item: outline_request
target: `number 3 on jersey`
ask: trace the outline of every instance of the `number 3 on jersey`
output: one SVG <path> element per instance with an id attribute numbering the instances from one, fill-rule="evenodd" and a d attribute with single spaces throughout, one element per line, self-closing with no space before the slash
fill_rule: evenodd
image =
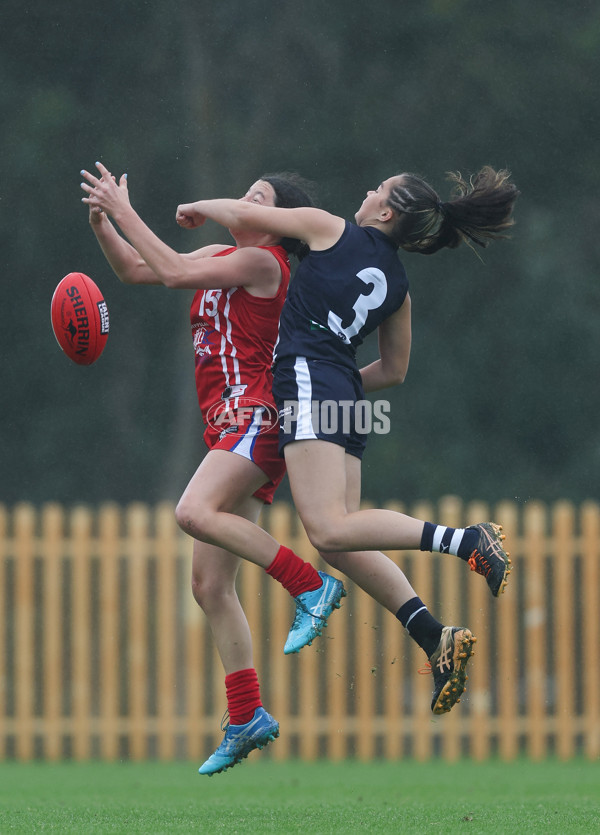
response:
<path id="1" fill-rule="evenodd" d="M 328 316 L 328 327 L 347 344 L 351 344 L 351 339 L 359 333 L 361 327 L 365 324 L 369 311 L 377 309 L 385 300 L 387 293 L 387 281 L 384 273 L 378 268 L 371 267 L 360 271 L 356 276 L 366 284 L 373 284 L 372 290 L 365 294 L 361 294 L 353 305 L 354 319 L 348 327 L 344 328 L 340 317 L 331 310 Z"/>

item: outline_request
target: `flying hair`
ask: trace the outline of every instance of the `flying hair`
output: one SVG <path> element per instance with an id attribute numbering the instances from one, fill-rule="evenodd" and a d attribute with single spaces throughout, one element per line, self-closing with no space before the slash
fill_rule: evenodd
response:
<path id="1" fill-rule="evenodd" d="M 434 189 L 420 176 L 409 173 L 402 174 L 390 194 L 388 204 L 396 213 L 397 219 L 393 228 L 392 237 L 399 247 L 407 251 L 425 254 L 432 254 L 443 248 L 456 248 L 464 242 L 469 246 L 487 247 L 492 240 L 509 237 L 503 233 L 515 223 L 512 214 L 515 202 L 520 193 L 510 179 L 510 172 L 506 170 L 495 171 L 491 166 L 485 166 L 467 180 L 458 172 L 448 172 L 447 177 L 453 185 L 452 195 L 448 201 L 442 201 Z"/>

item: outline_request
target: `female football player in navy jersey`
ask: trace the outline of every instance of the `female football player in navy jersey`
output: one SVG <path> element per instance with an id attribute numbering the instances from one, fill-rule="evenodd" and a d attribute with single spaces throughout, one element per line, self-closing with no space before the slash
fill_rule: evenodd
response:
<path id="1" fill-rule="evenodd" d="M 447 552 L 462 559 L 485 578 L 494 597 L 504 591 L 510 564 L 499 525 L 483 523 L 455 530 L 384 509 L 360 509 L 361 458 L 366 438 L 348 416 L 366 393 L 403 382 L 407 370 L 411 343 L 409 286 L 396 250 L 432 254 L 444 247 L 455 248 L 461 244 L 485 246 L 512 225 L 512 211 L 518 193 L 507 172 L 485 167 L 466 182 L 459 174 L 451 175 L 455 188 L 454 197 L 445 202 L 423 178 L 406 173 L 390 177 L 367 194 L 355 216 L 355 224 L 316 208 L 283 209 L 223 199 L 202 201 L 178 206 L 177 222 L 188 229 L 211 219 L 230 228 L 260 231 L 301 239 L 311 250 L 298 269 L 282 311 L 275 354 L 273 392 L 279 409 L 280 437 L 295 505 L 312 544 L 326 559 L 394 613 L 428 655 L 434 676 L 433 713 L 448 712 L 463 692 L 474 637 L 466 627 L 443 626 L 428 611 L 395 563 L 374 549 L 412 549 Z M 208 515 L 184 496 L 178 508 L 178 523 L 196 537 L 217 539 L 235 553 L 257 563 L 273 560 L 268 570 L 280 574 L 299 558 L 259 528 L 226 513 Z M 327 615 L 318 591 L 297 598 L 297 613 L 285 651 L 297 651 Z M 367 334 L 378 329 L 380 359 L 359 370 L 354 353 Z M 322 420 L 325 403 L 329 409 L 337 403 L 337 425 L 330 415 L 325 428 Z"/>

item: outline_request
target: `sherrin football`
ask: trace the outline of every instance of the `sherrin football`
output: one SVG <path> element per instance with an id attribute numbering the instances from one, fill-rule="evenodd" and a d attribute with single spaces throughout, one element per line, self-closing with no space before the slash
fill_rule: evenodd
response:
<path id="1" fill-rule="evenodd" d="M 82 273 L 74 272 L 65 276 L 57 286 L 52 298 L 51 307 L 51 320 L 54 334 L 62 350 L 74 362 L 81 365 L 90 365 L 98 359 L 106 345 L 109 329 L 109 317 L 106 303 L 98 287 L 90 277 Z"/>

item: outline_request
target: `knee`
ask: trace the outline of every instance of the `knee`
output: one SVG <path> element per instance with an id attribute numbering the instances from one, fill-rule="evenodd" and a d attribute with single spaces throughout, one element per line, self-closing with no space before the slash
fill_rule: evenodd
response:
<path id="1" fill-rule="evenodd" d="M 339 532 L 336 525 L 326 522 L 320 524 L 305 526 L 308 538 L 315 549 L 321 553 L 328 562 L 330 561 L 330 557 L 335 559 L 335 552 L 339 552 L 343 549 L 343 545 L 339 537 Z M 323 555 L 327 554 L 327 558 Z"/>
<path id="2" fill-rule="evenodd" d="M 209 612 L 214 609 L 219 610 L 225 608 L 225 602 L 232 593 L 235 595 L 235 586 L 225 576 L 213 575 L 200 571 L 194 571 L 191 580 L 191 587 L 193 596 L 196 602 L 205 612 Z"/>
<path id="3" fill-rule="evenodd" d="M 185 493 L 178 503 L 175 510 L 175 516 L 177 524 L 184 532 L 197 539 L 204 540 L 209 532 L 209 515 L 203 512 L 200 506 L 194 505 L 186 499 Z"/>
<path id="4" fill-rule="evenodd" d="M 187 532 L 191 522 L 190 514 L 184 497 L 182 497 L 177 504 L 175 511 L 175 518 L 178 525 L 183 531 Z"/>
<path id="5" fill-rule="evenodd" d="M 197 604 L 203 609 L 209 604 L 210 600 L 212 584 L 206 581 L 206 578 L 199 574 L 193 573 L 191 580 L 191 587 L 193 596 Z"/>
<path id="6" fill-rule="evenodd" d="M 197 604 L 202 608 L 204 608 L 204 602 L 207 597 L 207 589 L 202 577 L 197 575 L 194 573 L 191 579 L 191 588 L 193 596 Z"/>
<path id="7" fill-rule="evenodd" d="M 344 559 L 344 552 L 334 551 L 329 552 L 325 551 L 319 551 L 320 556 L 330 567 L 343 573 Z"/>

